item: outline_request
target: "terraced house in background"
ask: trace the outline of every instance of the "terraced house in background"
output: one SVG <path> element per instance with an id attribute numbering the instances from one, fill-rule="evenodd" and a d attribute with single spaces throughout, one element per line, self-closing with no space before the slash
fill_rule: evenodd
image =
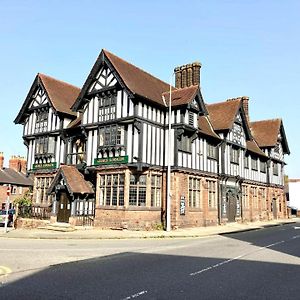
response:
<path id="1" fill-rule="evenodd" d="M 153 228 L 166 223 L 167 165 L 170 158 L 170 189 L 171 203 L 170 214 L 172 227 L 200 226 L 286 217 L 287 211 L 284 189 L 284 154 L 290 154 L 282 121 L 278 119 L 251 122 L 248 111 L 249 97 L 240 97 L 213 104 L 205 103 L 200 90 L 200 63 L 189 64 L 175 68 L 175 88 L 166 83 L 109 52 L 102 50 L 82 88 L 76 87 L 42 74 L 37 75 L 21 109 L 15 120 L 15 124 L 22 124 L 24 128 L 23 139 L 28 148 L 27 170 L 34 175 L 33 201 L 37 210 L 50 207 L 52 222 L 68 222 L 74 225 L 90 224 L 98 227 Z M 168 142 L 169 122 L 171 123 L 170 142 Z M 171 96 L 171 115 L 167 112 Z"/>

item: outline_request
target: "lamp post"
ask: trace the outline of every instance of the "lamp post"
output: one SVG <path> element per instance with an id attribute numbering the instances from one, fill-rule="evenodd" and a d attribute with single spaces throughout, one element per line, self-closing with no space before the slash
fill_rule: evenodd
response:
<path id="1" fill-rule="evenodd" d="M 172 80 L 174 73 L 171 76 L 169 88 L 169 100 L 168 115 L 169 113 L 168 120 L 168 149 L 167 170 L 167 192 L 166 211 L 166 231 L 171 231 L 171 191 L 170 187 L 171 183 L 171 109 L 172 89 Z"/>
<path id="2" fill-rule="evenodd" d="M 6 212 L 5 227 L 4 225 L 5 229 L 5 233 L 7 233 L 8 229 L 7 228 L 9 220 L 9 212 L 10 200 L 11 186 L 12 185 L 8 184 L 7 189 L 7 193 L 6 208 Z"/>

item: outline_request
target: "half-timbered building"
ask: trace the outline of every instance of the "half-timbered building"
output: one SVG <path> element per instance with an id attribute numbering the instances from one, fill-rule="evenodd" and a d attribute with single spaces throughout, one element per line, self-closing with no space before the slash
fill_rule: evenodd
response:
<path id="1" fill-rule="evenodd" d="M 170 189 L 171 203 L 170 214 L 172 227 L 202 226 L 282 217 L 286 216 L 286 205 L 283 191 L 284 155 L 289 153 L 282 121 L 249 122 L 248 97 L 241 97 L 214 104 L 205 104 L 200 87 L 200 63 L 194 63 L 175 68 L 175 87 L 170 85 L 103 49 L 81 89 L 42 74 L 38 74 L 15 121 L 24 126 L 24 141 L 28 148 L 28 171 L 34 174 L 34 203 L 39 208 L 43 203 L 52 209 L 52 221 L 67 222 L 77 225 L 91 224 L 101 227 L 144 228 L 156 228 L 166 223 L 167 175 L 167 165 L 170 164 Z"/>

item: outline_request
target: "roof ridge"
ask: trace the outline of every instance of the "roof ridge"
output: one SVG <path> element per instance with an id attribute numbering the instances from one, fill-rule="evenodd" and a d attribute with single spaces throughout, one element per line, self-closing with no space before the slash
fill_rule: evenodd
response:
<path id="1" fill-rule="evenodd" d="M 42 76 L 43 77 L 47 77 L 48 78 L 59 82 L 70 86 L 78 89 L 82 89 L 79 87 L 74 85 L 62 80 L 58 79 L 54 77 L 50 76 L 49 75 L 38 72 L 37 75 L 43 80 Z"/>
<path id="2" fill-rule="evenodd" d="M 128 64 L 142 72 L 150 76 L 163 83 L 167 85 L 171 85 L 170 84 L 164 81 L 148 72 L 139 67 L 138 67 L 132 63 L 127 61 L 120 57 L 107 50 L 103 48 L 102 50 L 105 54 L 108 53 L 109 55 L 113 55 L 114 56 L 118 59 Z M 174 87 L 173 85 L 172 87 Z"/>
<path id="3" fill-rule="evenodd" d="M 268 119 L 255 121 L 251 121 L 250 124 L 258 123 L 265 122 L 277 121 L 281 121 L 282 123 L 282 118 L 271 118 L 273 119 Z"/>
<path id="4" fill-rule="evenodd" d="M 232 98 L 233 99 L 229 99 L 213 103 L 205 103 L 205 105 L 211 106 L 216 105 L 230 103 L 237 102 L 241 102 L 242 99 L 238 99 Z M 228 101 L 229 100 L 231 101 Z"/>

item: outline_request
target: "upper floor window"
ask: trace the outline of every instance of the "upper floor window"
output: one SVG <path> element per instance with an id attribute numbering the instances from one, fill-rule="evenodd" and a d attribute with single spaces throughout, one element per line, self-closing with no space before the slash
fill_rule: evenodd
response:
<path id="1" fill-rule="evenodd" d="M 104 93 L 103 92 L 101 96 L 99 99 L 99 119 L 98 117 L 99 122 L 102 122 L 110 120 L 115 119 L 116 115 L 116 93 L 108 92 Z"/>
<path id="2" fill-rule="evenodd" d="M 46 110 L 38 110 L 36 114 L 35 132 L 36 133 L 46 132 L 47 131 L 48 121 L 48 111 Z"/>
<path id="3" fill-rule="evenodd" d="M 187 152 L 191 152 L 191 139 L 187 136 L 186 135 L 182 135 L 180 140 L 178 142 L 178 150 Z"/>
<path id="4" fill-rule="evenodd" d="M 260 170 L 262 173 L 266 173 L 266 162 L 260 161 Z"/>
<path id="5" fill-rule="evenodd" d="M 99 129 L 99 146 L 108 146 L 123 145 L 124 143 L 124 137 L 123 128 L 119 126 L 115 125 L 111 125 L 109 126 L 103 127 Z"/>
<path id="6" fill-rule="evenodd" d="M 274 162 L 273 163 L 273 173 L 274 175 L 278 175 L 278 163 Z"/>
<path id="7" fill-rule="evenodd" d="M 35 152 L 35 154 L 41 155 L 50 154 L 54 154 L 55 150 L 55 137 L 52 137 L 44 136 L 36 139 Z"/>
<path id="8" fill-rule="evenodd" d="M 249 155 L 245 155 L 244 160 L 244 166 L 245 168 L 249 168 Z"/>
<path id="9" fill-rule="evenodd" d="M 252 156 L 251 161 L 251 169 L 254 170 L 258 170 L 258 162 L 257 158 L 253 158 Z"/>
<path id="10" fill-rule="evenodd" d="M 188 113 L 188 119 L 189 125 L 194 126 L 194 113 L 190 111 Z"/>
<path id="11" fill-rule="evenodd" d="M 239 149 L 235 147 L 232 146 L 231 149 L 230 155 L 230 159 L 231 163 L 235 163 L 238 164 L 239 162 Z"/>
<path id="12" fill-rule="evenodd" d="M 212 145 L 214 144 L 208 143 L 207 144 L 207 156 L 208 158 L 217 159 L 217 153 L 216 149 L 217 150 L 216 146 Z"/>

